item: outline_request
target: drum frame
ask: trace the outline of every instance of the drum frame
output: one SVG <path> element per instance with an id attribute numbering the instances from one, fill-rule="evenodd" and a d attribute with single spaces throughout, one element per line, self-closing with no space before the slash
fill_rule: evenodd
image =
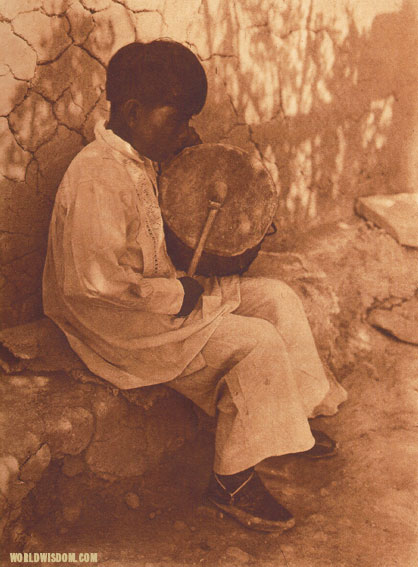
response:
<path id="1" fill-rule="evenodd" d="M 223 256 L 203 251 L 202 255 L 196 267 L 195 274 L 208 277 L 213 275 L 220 276 L 228 276 L 236 274 L 240 275 L 247 271 L 251 264 L 255 259 L 261 247 L 264 237 L 260 243 L 238 255 L 232 256 Z M 192 248 L 186 245 L 170 228 L 165 222 L 164 228 L 167 251 L 176 269 L 187 272 L 189 268 L 194 252 Z"/>

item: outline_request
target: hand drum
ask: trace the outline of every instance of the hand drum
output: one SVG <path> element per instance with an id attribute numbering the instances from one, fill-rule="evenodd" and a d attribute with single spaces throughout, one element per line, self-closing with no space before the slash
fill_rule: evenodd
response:
<path id="1" fill-rule="evenodd" d="M 163 172 L 159 179 L 160 204 L 164 221 L 167 247 L 167 251 L 177 269 L 187 271 L 206 224 L 211 203 L 221 202 L 206 240 L 196 270 L 196 274 L 207 276 L 215 275 L 222 276 L 243 273 L 256 257 L 266 233 L 271 225 L 278 203 L 277 191 L 268 173 L 261 162 L 240 148 L 221 144 L 203 144 L 184 149 Z M 218 194 L 223 189 L 221 198 Z"/>

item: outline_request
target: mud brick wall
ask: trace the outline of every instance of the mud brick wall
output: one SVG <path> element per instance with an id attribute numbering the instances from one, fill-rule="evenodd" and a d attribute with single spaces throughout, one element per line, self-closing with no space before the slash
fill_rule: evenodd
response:
<path id="1" fill-rule="evenodd" d="M 280 229 L 302 229 L 351 215 L 353 200 L 357 195 L 418 190 L 418 4 L 413 0 L 9 0 L 0 0 L 0 327 L 35 319 L 41 313 L 40 284 L 49 218 L 58 183 L 73 156 L 92 139 L 95 120 L 106 116 L 107 106 L 103 92 L 105 66 L 113 52 L 130 41 L 169 37 L 186 43 L 198 54 L 208 72 L 210 91 L 206 108 L 194 121 L 205 142 L 222 141 L 244 147 L 260 157 L 270 170 L 281 196 Z"/>

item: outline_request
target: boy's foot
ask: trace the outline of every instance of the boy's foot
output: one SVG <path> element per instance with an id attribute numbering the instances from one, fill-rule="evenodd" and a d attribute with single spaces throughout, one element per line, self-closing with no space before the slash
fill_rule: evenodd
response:
<path id="1" fill-rule="evenodd" d="M 337 442 L 332 439 L 326 434 L 323 432 L 318 430 L 312 429 L 311 432 L 315 440 L 315 444 L 310 450 L 302 452 L 296 454 L 303 457 L 307 457 L 312 459 L 316 459 L 325 458 L 331 457 L 337 454 Z"/>
<path id="2" fill-rule="evenodd" d="M 267 490 L 257 474 L 256 471 L 252 471 L 247 479 L 236 489 L 232 492 L 229 491 L 216 473 L 213 473 L 210 481 L 207 496 L 210 502 L 248 528 L 261 531 L 276 532 L 280 532 L 292 528 L 295 523 L 294 518 L 290 512 L 275 500 Z"/>

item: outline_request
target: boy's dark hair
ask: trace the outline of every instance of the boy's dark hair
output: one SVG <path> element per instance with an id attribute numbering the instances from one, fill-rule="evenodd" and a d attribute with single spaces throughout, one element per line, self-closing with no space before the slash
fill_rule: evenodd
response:
<path id="1" fill-rule="evenodd" d="M 111 102 L 113 107 L 120 103 L 133 98 L 137 99 L 144 105 L 152 108 L 157 106 L 172 105 L 190 115 L 198 114 L 202 109 L 206 100 L 207 88 L 207 81 L 204 69 L 198 59 L 188 48 L 177 42 L 170 40 L 156 40 L 149 43 L 135 42 L 122 47 L 110 60 L 107 71 L 106 88 L 107 99 Z"/>

